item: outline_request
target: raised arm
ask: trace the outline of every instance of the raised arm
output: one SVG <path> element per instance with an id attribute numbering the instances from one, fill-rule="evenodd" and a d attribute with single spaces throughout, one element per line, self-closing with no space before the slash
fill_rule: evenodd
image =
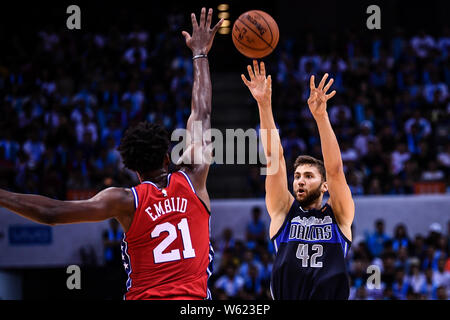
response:
<path id="1" fill-rule="evenodd" d="M 209 206 L 209 200 L 206 190 L 206 181 L 210 163 L 203 160 L 203 154 L 208 151 L 211 144 L 211 137 L 205 137 L 204 133 L 211 128 L 211 124 L 210 119 L 211 115 L 212 89 L 208 59 L 207 55 L 211 48 L 216 33 L 223 21 L 222 19 L 211 29 L 212 14 L 213 10 L 210 8 L 206 17 L 206 9 L 202 7 L 200 18 L 200 24 L 198 24 L 194 12 L 191 15 L 193 31 L 191 36 L 188 32 L 184 31 L 182 33 L 186 40 L 186 45 L 192 50 L 193 58 L 193 83 L 191 107 L 191 114 L 188 120 L 186 128 L 190 135 L 191 140 L 180 162 L 189 164 L 185 169 L 191 180 L 200 198 Z"/>
<path id="2" fill-rule="evenodd" d="M 109 188 L 100 192 L 92 198 L 88 200 L 78 201 L 62 201 L 53 199 L 38 195 L 22 194 L 9 192 L 5 190 L 0 190 L 0 206 L 4 207 L 24 217 L 39 223 L 51 225 L 100 221 L 112 218 L 122 221 L 134 211 L 134 199 L 130 189 L 118 188 Z"/>
<path id="3" fill-rule="evenodd" d="M 344 234 L 351 240 L 351 227 L 354 217 L 355 208 L 350 189 L 347 184 L 344 172 L 340 149 L 329 119 L 327 111 L 327 101 L 335 95 L 336 91 L 332 91 L 330 94 L 326 94 L 334 80 L 332 79 L 324 86 L 328 75 L 326 73 L 316 89 L 313 75 L 310 79 L 310 88 L 311 92 L 308 101 L 308 105 L 318 127 L 326 172 L 326 179 L 330 196 L 329 202 L 332 207 L 339 225 Z"/>
<path id="4" fill-rule="evenodd" d="M 253 60 L 253 71 L 250 65 L 248 69 L 250 80 L 249 82 L 244 75 L 241 75 L 243 81 L 246 85 L 257 102 L 259 110 L 260 120 L 261 135 L 264 152 L 267 160 L 267 173 L 265 182 L 266 198 L 266 204 L 268 212 L 271 218 L 270 233 L 270 237 L 274 236 L 283 223 L 291 205 L 295 201 L 288 188 L 286 166 L 279 134 L 273 117 L 272 110 L 271 93 L 272 95 L 271 76 L 266 77 L 265 65 L 261 61 L 260 69 L 256 60 Z"/>

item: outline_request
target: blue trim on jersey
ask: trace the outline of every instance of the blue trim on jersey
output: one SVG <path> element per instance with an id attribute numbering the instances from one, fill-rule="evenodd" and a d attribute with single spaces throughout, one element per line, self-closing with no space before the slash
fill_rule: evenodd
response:
<path id="1" fill-rule="evenodd" d="M 134 198 L 135 208 L 137 210 L 139 204 L 139 200 L 138 195 L 134 187 L 131 188 Z"/>
<path id="2" fill-rule="evenodd" d="M 194 188 L 192 183 L 191 182 L 190 178 L 189 177 L 186 173 L 182 171 L 177 171 L 183 174 L 187 180 L 194 193 L 196 194 L 195 188 Z"/>
<path id="3" fill-rule="evenodd" d="M 121 245 L 122 257 L 124 264 L 125 271 L 127 274 L 128 278 L 126 284 L 127 292 L 128 292 L 132 285 L 132 280 L 130 276 L 132 272 L 131 261 L 127 251 L 128 251 L 128 244 L 126 241 L 126 235 L 124 232 L 123 237 L 122 243 Z M 126 298 L 124 294 L 124 301 L 125 299 Z"/>
<path id="4" fill-rule="evenodd" d="M 312 240 L 304 239 L 290 238 L 291 226 L 294 225 L 300 225 L 302 224 L 295 222 L 290 221 L 298 215 L 291 214 L 291 212 L 296 202 L 295 200 L 291 207 L 281 228 L 273 238 L 273 242 L 275 247 L 275 251 L 278 252 L 278 249 L 282 243 L 294 242 L 317 243 L 340 243 L 344 256 L 347 257 L 349 247 L 351 243 L 343 234 L 336 222 L 331 206 L 325 204 L 320 211 L 322 211 L 324 207 L 329 207 L 331 212 L 325 213 L 324 211 L 324 216 L 328 215 L 332 218 L 332 223 L 325 224 L 321 225 L 312 225 L 318 227 L 331 226 L 332 236 L 330 239 L 318 239 Z M 309 213 L 300 207 L 299 207 L 303 213 Z"/>
<path id="5" fill-rule="evenodd" d="M 207 295 L 205 299 L 206 300 L 212 300 L 211 292 L 210 291 L 208 286 L 208 282 L 211 275 L 212 275 L 213 269 L 214 250 L 212 246 L 211 242 L 209 242 L 209 262 L 208 266 L 206 270 L 207 276 L 208 274 L 207 281 Z M 209 233 L 211 236 L 211 225 L 210 223 L 211 219 L 209 216 Z"/>

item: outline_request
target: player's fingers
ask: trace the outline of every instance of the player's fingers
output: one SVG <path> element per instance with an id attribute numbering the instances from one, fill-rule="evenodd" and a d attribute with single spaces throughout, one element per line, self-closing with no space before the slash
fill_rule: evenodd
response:
<path id="1" fill-rule="evenodd" d="M 267 86 L 270 90 L 271 89 L 272 83 L 272 79 L 270 74 L 267 78 Z"/>
<path id="2" fill-rule="evenodd" d="M 203 7 L 201 10 L 200 21 L 200 28 L 201 28 L 205 27 L 206 15 L 206 8 Z"/>
<path id="3" fill-rule="evenodd" d="M 212 30 L 213 34 L 215 34 L 223 23 L 224 19 L 222 18 L 214 27 Z"/>
<path id="4" fill-rule="evenodd" d="M 263 61 L 261 61 L 260 66 L 260 74 L 265 77 L 266 75 L 265 65 Z"/>
<path id="5" fill-rule="evenodd" d="M 254 73 L 250 65 L 248 65 L 247 68 L 250 78 L 251 81 L 253 81 L 255 77 Z"/>
<path id="6" fill-rule="evenodd" d="M 315 77 L 313 74 L 310 78 L 310 87 L 311 91 L 315 89 Z"/>
<path id="7" fill-rule="evenodd" d="M 182 34 L 185 38 L 187 42 L 190 38 L 190 34 L 187 32 L 186 31 L 182 31 Z"/>
<path id="8" fill-rule="evenodd" d="M 325 96 L 326 98 L 326 100 L 328 100 L 332 98 L 336 93 L 336 92 L 334 89 L 331 93 Z"/>
<path id="9" fill-rule="evenodd" d="M 211 7 L 208 11 L 208 13 L 206 23 L 206 27 L 208 31 L 211 25 L 212 19 L 212 17 L 213 10 Z"/>
<path id="10" fill-rule="evenodd" d="M 332 77 L 324 88 L 323 91 L 325 94 L 329 89 L 333 83 L 334 81 L 334 80 Z"/>
<path id="11" fill-rule="evenodd" d="M 241 73 L 241 77 L 245 85 L 248 86 L 250 85 L 250 83 L 246 78 L 243 73 L 242 75 Z"/>
<path id="12" fill-rule="evenodd" d="M 194 13 L 191 14 L 192 25 L 194 30 L 198 28 L 198 23 L 196 17 Z"/>
<path id="13" fill-rule="evenodd" d="M 323 89 L 325 82 L 328 77 L 328 73 L 326 73 L 323 77 L 319 84 L 318 89 L 321 90 Z"/>
<path id="14" fill-rule="evenodd" d="M 257 60 L 253 60 L 253 65 L 255 76 L 258 76 L 260 74 L 259 69 L 258 63 Z"/>

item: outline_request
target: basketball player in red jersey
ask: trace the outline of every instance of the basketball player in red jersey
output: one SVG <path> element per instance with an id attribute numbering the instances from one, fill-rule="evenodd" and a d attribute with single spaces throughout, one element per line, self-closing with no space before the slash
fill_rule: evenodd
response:
<path id="1" fill-rule="evenodd" d="M 119 149 L 126 167 L 136 172 L 141 184 L 131 188 L 107 188 L 88 200 L 80 201 L 60 201 L 36 195 L 26 195 L 0 190 L 0 205 L 20 215 L 40 223 L 51 225 L 86 222 L 94 222 L 114 218 L 118 220 L 125 232 L 122 244 L 122 253 L 124 264 L 128 277 L 124 299 L 211 299 L 207 281 L 211 273 L 209 266 L 212 262 L 213 251 L 209 240 L 210 202 L 206 187 L 209 164 L 203 160 L 198 164 L 185 166 L 181 171 L 169 173 L 169 133 L 159 125 L 142 122 L 136 126 L 128 129 L 122 139 Z M 210 121 L 212 93 L 208 59 L 207 55 L 212 45 L 216 33 L 224 20 L 220 20 L 211 30 L 212 8 L 208 13 L 202 8 L 199 24 L 194 13 L 191 15 L 193 30 L 192 35 L 183 31 L 187 46 L 192 50 L 193 58 L 194 81 L 192 94 L 191 113 L 187 125 L 187 131 L 192 132 L 196 121 L 200 121 L 203 130 L 210 129 Z M 203 138 L 196 141 L 191 141 L 187 149 L 193 153 L 204 150 L 210 142 Z"/>

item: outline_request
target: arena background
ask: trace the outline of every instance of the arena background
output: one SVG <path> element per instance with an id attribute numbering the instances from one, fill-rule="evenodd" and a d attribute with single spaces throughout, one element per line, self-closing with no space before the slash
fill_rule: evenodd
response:
<path id="1" fill-rule="evenodd" d="M 0 4 L 0 109 L 3 116 L 0 121 L 0 187 L 19 192 L 38 193 L 61 199 L 84 198 L 107 186 L 131 186 L 137 179 L 122 169 L 112 150 L 119 136 L 128 125 L 143 119 L 164 122 L 170 131 L 184 124 L 189 111 L 191 68 L 188 50 L 181 35 L 182 30 L 191 31 L 189 15 L 204 6 L 216 9 L 219 4 L 228 2 L 231 24 L 242 13 L 251 9 L 264 10 L 274 17 L 280 27 L 280 42 L 275 52 L 264 60 L 276 80 L 273 91 L 274 113 L 283 139 L 288 166 L 296 154 L 305 153 L 320 156 L 320 145 L 312 121 L 305 113 L 305 62 L 310 61 L 314 72 L 320 74 L 327 70 L 337 78 L 338 99 L 328 107 L 336 110 L 333 124 L 343 151 L 346 175 L 355 197 L 356 208 L 353 245 L 348 262 L 352 286 L 351 299 L 447 299 L 450 292 L 449 234 L 450 220 L 449 169 L 449 31 L 450 3 L 446 1 L 409 2 L 392 1 L 327 1 L 323 2 L 287 1 L 231 1 L 147 2 L 67 1 L 30 3 L 22 1 Z M 0 208 L 0 299 L 121 299 L 126 279 L 122 266 L 105 247 L 109 222 L 51 227 L 35 224 Z M 259 165 L 212 165 L 208 181 L 208 188 L 212 201 L 211 235 L 216 249 L 215 270 L 210 284 L 216 299 L 268 299 L 267 276 L 273 252 L 267 235 L 268 217 L 263 200 L 264 180 L 258 173 Z M 250 60 L 240 55 L 234 47 L 229 34 L 218 34 L 209 58 L 213 83 L 212 126 L 216 128 L 256 128 L 258 124 L 257 108 L 239 77 Z M 379 291 L 365 288 L 366 268 L 373 263 L 383 270 L 383 287 Z M 66 8 L 72 4 L 80 5 L 82 15 L 82 30 L 66 30 Z M 82 290 L 68 290 L 66 267 L 72 264 L 81 265 Z M 366 8 L 373 4 L 381 6 L 382 30 L 368 30 Z M 226 282 L 225 269 L 233 264 L 236 277 L 242 277 L 244 285 L 227 292 L 216 284 Z M 138 65 L 128 53 L 141 33 L 147 33 L 143 44 L 147 57 Z M 83 119 L 94 124 L 97 140 L 91 145 L 85 145 Z M 424 49 L 411 45 L 422 29 L 434 42 Z M 411 133 L 406 125 L 414 116 L 416 110 L 426 123 Z M 253 207 L 261 208 L 261 223 L 251 224 Z M 367 157 L 359 142 L 376 140 Z M 117 84 L 118 102 L 103 97 Z M 384 220 L 384 235 L 375 234 L 375 221 Z M 393 235 L 400 223 L 406 227 L 407 237 Z M 260 275 L 253 281 L 249 271 L 254 266 Z M 265 235 L 251 234 L 264 224 Z M 28 143 L 34 134 L 42 144 L 42 153 L 40 144 Z M 418 259 L 419 273 L 412 274 Z M 404 278 L 403 285 L 396 285 L 397 278 Z M 442 272 L 439 263 L 443 258 L 445 266 Z M 113 242 L 112 251 L 121 250 Z M 60 140 L 65 133 L 69 138 Z"/>

